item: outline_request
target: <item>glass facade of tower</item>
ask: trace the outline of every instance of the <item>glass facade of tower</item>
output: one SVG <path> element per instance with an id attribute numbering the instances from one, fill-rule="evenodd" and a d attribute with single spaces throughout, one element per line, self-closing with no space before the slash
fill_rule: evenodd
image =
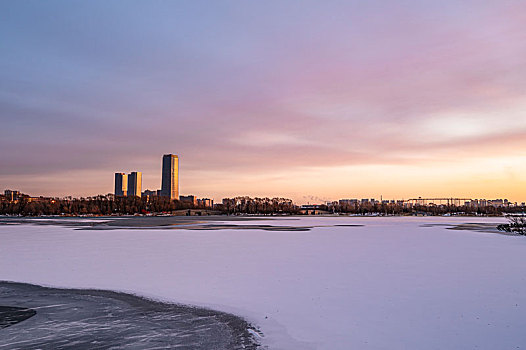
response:
<path id="1" fill-rule="evenodd" d="M 127 196 L 127 189 L 128 184 L 127 175 L 124 173 L 115 173 L 115 188 L 114 192 L 115 196 Z"/>
<path id="2" fill-rule="evenodd" d="M 167 154 L 163 156 L 162 165 L 162 175 L 161 192 L 161 196 L 171 197 L 169 199 L 179 199 L 178 176 L 178 156 L 171 154 Z"/>
<path id="3" fill-rule="evenodd" d="M 133 172 L 128 175 L 128 196 L 136 196 L 140 197 L 141 196 L 142 186 L 142 173 L 140 172 Z"/>

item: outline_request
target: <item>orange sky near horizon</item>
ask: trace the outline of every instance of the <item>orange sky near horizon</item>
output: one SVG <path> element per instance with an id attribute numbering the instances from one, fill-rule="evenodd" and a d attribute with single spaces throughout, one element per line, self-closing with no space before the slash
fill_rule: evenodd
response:
<path id="1" fill-rule="evenodd" d="M 482 198 L 489 199 L 505 198 L 513 202 L 526 202 L 526 162 L 520 158 L 494 158 L 481 162 L 467 161 L 447 166 L 435 167 L 428 165 L 377 165 L 303 168 L 293 171 L 277 171 L 273 173 L 257 173 L 238 175 L 234 172 L 187 170 L 181 161 L 180 191 L 185 195 L 192 194 L 201 197 L 213 198 L 217 202 L 223 198 L 244 195 L 264 197 L 285 197 L 293 199 L 297 204 L 318 203 L 346 198 L 405 199 L 423 197 L 456 197 L 478 199 Z M 22 191 L 35 195 L 64 196 L 88 196 L 113 192 L 113 173 L 109 172 L 71 172 L 67 177 L 69 181 L 57 181 L 52 177 L 39 179 L 33 186 L 19 187 Z M 143 173 L 143 189 L 160 189 L 160 158 L 158 168 Z M 67 188 L 75 187 L 76 183 L 83 191 L 68 191 Z M 20 178 L 17 183 L 30 183 L 30 179 Z M 88 179 L 92 186 L 82 183 L 82 178 Z"/>

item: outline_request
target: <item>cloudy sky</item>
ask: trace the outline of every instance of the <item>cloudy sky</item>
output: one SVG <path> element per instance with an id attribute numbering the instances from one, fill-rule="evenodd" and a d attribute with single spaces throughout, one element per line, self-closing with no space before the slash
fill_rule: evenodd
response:
<path id="1" fill-rule="evenodd" d="M 143 190 L 160 188 L 161 158 L 166 152 L 180 155 L 181 193 L 220 198 L 233 195 L 286 196 L 302 203 L 341 198 L 408 198 L 418 196 L 458 196 L 474 198 L 507 198 L 517 201 L 526 201 L 526 2 L 520 0 L 472 1 L 308 1 L 304 0 L 256 1 L 0 1 L 0 187 L 16 189 L 35 195 L 90 195 L 113 192 L 113 172 L 143 171 Z"/>

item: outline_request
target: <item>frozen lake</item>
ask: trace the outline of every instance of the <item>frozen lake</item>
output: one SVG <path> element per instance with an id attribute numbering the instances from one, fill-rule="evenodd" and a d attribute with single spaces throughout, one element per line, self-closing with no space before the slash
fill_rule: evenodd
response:
<path id="1" fill-rule="evenodd" d="M 258 327 L 263 333 L 262 344 L 273 349 L 525 349 L 526 343 L 526 237 L 508 236 L 494 233 L 447 229 L 446 224 L 504 222 L 499 218 L 427 218 L 405 217 L 371 218 L 345 217 L 306 217 L 302 218 L 229 222 L 224 225 L 242 225 L 243 229 L 217 226 L 212 230 L 129 228 L 106 230 L 80 230 L 70 227 L 47 225 L 0 225 L 0 280 L 24 282 L 57 287 L 105 289 L 132 293 L 161 300 L 207 307 L 241 316 Z M 308 228 L 304 230 L 261 230 L 257 224 Z"/>

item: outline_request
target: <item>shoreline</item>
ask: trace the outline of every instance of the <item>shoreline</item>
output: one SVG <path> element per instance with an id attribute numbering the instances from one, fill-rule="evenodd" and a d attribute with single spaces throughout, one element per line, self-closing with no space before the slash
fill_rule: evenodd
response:
<path id="1" fill-rule="evenodd" d="M 5 316 L 12 316 L 15 309 L 32 310 L 32 315 L 0 328 L 0 348 L 19 349 L 69 349 L 74 343 L 76 347 L 103 349 L 118 346 L 119 348 L 138 349 L 152 347 L 181 347 L 187 349 L 210 348 L 227 350 L 232 349 L 246 349 L 253 350 L 261 348 L 255 335 L 261 335 L 260 331 L 241 317 L 231 314 L 200 307 L 157 301 L 132 294 L 106 290 L 84 289 L 67 289 L 41 286 L 33 284 L 5 281 L 0 281 L 0 293 L 3 305 L 13 309 Z"/>
<path id="2" fill-rule="evenodd" d="M 200 231 L 235 230 L 257 230 L 281 232 L 287 232 L 310 231 L 315 228 L 342 226 L 357 228 L 365 226 L 366 222 L 344 224 L 319 224 L 297 225 L 293 224 L 303 219 L 323 218 L 360 219 L 367 220 L 377 218 L 416 218 L 442 219 L 446 220 L 451 219 L 460 220 L 465 218 L 464 222 L 432 223 L 424 224 L 423 227 L 444 226 L 448 229 L 457 230 L 465 230 L 505 234 L 496 227 L 503 222 L 469 222 L 468 218 L 486 219 L 491 217 L 475 216 L 471 217 L 465 216 L 356 216 L 331 215 L 273 217 L 269 216 L 250 216 L 207 216 L 201 217 L 179 216 L 125 216 L 93 217 L 12 217 L 0 216 L 0 227 L 7 227 L 15 225 L 28 225 L 68 227 L 77 230 L 120 230 L 124 229 L 137 230 L 177 230 Z M 269 221 L 264 224 L 260 221 Z M 276 224 L 276 220 L 281 222 Z"/>

